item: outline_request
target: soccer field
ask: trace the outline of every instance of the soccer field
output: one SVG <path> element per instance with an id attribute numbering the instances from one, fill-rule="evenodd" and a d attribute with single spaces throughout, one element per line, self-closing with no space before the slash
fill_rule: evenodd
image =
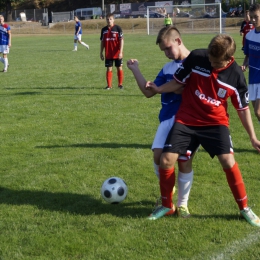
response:
<path id="1" fill-rule="evenodd" d="M 244 219 L 240 218 L 238 208 L 230 191 L 221 167 L 216 158 L 212 160 L 201 147 L 194 158 L 194 181 L 189 200 L 189 209 L 192 215 L 188 220 L 175 217 L 166 217 L 156 221 L 149 221 L 145 218 L 150 214 L 159 195 L 158 181 L 153 171 L 152 153 L 150 148 L 158 123 L 158 114 L 160 107 L 160 96 L 147 99 L 141 94 L 131 73 L 124 64 L 125 79 L 123 90 L 118 89 L 115 67 L 113 89 L 109 91 L 104 90 L 106 83 L 104 62 L 99 59 L 100 45 L 98 34 L 83 34 L 82 40 L 91 46 L 89 51 L 82 46 L 78 46 L 78 51 L 73 53 L 73 36 L 23 36 L 13 35 L 11 51 L 8 57 L 10 65 L 8 72 L 0 74 L 1 122 L 0 126 L 1 140 L 0 175 L 0 259 L 7 260 L 69 260 L 80 259 L 84 260 L 149 259 L 193 259 L 225 259 L 245 260 L 260 259 L 260 233 L 258 228 L 250 226 Z M 229 109 L 231 130 L 236 159 L 242 171 L 249 199 L 249 204 L 257 214 L 260 214 L 259 171 L 259 154 L 253 149 L 246 133 L 242 126 L 234 108 L 230 105 Z M 161 68 L 168 60 L 155 44 L 156 36 L 125 34 L 124 63 L 131 58 L 138 58 L 142 72 L 147 80 L 153 80 Z M 101 198 L 100 189 L 104 180 L 112 176 L 122 177 L 128 185 L 128 196 L 123 203 L 116 205 L 107 204 Z M 183 35 L 184 44 L 190 49 L 206 48 L 213 35 L 197 35 Z M 241 50 L 241 38 L 238 32 L 233 35 L 237 43 L 236 59 L 240 65 L 243 61 L 243 54 Z M 258 139 L 260 138 L 259 127 L 252 113 Z"/>

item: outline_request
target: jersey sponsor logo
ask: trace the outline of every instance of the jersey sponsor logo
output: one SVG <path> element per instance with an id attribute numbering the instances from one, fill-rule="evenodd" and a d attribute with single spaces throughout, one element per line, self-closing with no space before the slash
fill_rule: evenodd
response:
<path id="1" fill-rule="evenodd" d="M 226 94 L 227 91 L 225 89 L 219 88 L 217 96 L 218 95 L 220 98 L 224 98 Z"/>
<path id="2" fill-rule="evenodd" d="M 249 44 L 249 49 L 256 50 L 254 51 L 259 51 L 260 50 L 260 46 L 255 45 L 251 44 Z"/>
<path id="3" fill-rule="evenodd" d="M 195 91 L 195 95 L 199 97 L 200 100 L 206 100 L 208 104 L 209 103 L 212 104 L 216 106 L 219 106 L 221 103 L 221 101 L 219 101 L 210 97 L 208 97 L 204 94 L 199 92 L 201 91 L 197 90 Z"/>
<path id="4" fill-rule="evenodd" d="M 210 74 L 211 73 L 210 70 L 197 66 L 195 66 L 195 69 L 205 73 Z"/>
<path id="5" fill-rule="evenodd" d="M 106 41 L 115 41 L 117 39 L 113 38 L 106 38 Z"/>

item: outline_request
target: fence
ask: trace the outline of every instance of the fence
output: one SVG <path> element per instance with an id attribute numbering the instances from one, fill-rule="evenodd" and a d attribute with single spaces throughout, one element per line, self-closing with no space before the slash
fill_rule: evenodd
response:
<path id="1" fill-rule="evenodd" d="M 46 8 L 42 9 L 37 9 L 19 10 L 13 10 L 12 13 L 12 20 L 15 21 L 21 21 L 20 13 L 25 13 L 27 22 L 28 21 L 41 22 L 48 24 L 48 9 Z"/>

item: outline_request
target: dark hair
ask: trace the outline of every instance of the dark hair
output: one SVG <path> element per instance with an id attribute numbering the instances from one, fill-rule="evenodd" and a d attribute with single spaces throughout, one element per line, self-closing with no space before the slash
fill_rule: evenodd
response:
<path id="1" fill-rule="evenodd" d="M 260 4 L 258 3 L 257 3 L 253 4 L 253 5 L 249 7 L 249 11 L 252 12 L 256 12 L 254 11 L 260 10 Z"/>
<path id="2" fill-rule="evenodd" d="M 114 19 L 114 14 L 110 13 L 109 12 L 106 16 L 106 18 L 113 17 Z"/>
<path id="3" fill-rule="evenodd" d="M 165 38 L 177 38 L 177 37 L 181 38 L 181 35 L 178 29 L 174 26 L 166 26 L 168 27 L 163 27 L 159 32 L 157 37 L 156 42 L 157 45 L 161 43 Z"/>
<path id="4" fill-rule="evenodd" d="M 208 47 L 208 52 L 211 56 L 219 59 L 220 60 L 226 60 L 224 61 L 230 60 L 230 59 L 234 54 L 236 50 L 236 44 L 233 38 L 228 35 L 224 34 L 219 34 L 212 39 Z"/>

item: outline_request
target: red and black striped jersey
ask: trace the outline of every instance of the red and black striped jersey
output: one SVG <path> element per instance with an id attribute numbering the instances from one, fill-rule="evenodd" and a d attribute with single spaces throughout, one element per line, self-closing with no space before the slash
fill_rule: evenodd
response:
<path id="1" fill-rule="evenodd" d="M 177 82 L 184 84 L 184 89 L 182 95 L 182 101 L 179 109 L 176 115 L 176 121 L 186 125 L 197 126 L 220 125 L 229 125 L 229 116 L 227 110 L 228 105 L 227 101 L 230 96 L 231 101 L 236 110 L 243 110 L 248 109 L 248 90 L 245 78 L 243 72 L 234 59 L 225 68 L 219 69 L 213 69 L 209 60 L 207 50 L 205 49 L 199 49 L 191 52 L 189 56 L 185 60 L 180 68 L 175 72 L 174 77 Z"/>
<path id="2" fill-rule="evenodd" d="M 111 27 L 106 26 L 102 28 L 101 33 L 100 40 L 104 42 L 103 43 L 105 48 L 105 58 L 108 59 L 118 59 L 119 51 L 120 53 L 121 40 L 123 37 L 123 33 L 121 27 L 117 25 L 114 25 Z"/>

